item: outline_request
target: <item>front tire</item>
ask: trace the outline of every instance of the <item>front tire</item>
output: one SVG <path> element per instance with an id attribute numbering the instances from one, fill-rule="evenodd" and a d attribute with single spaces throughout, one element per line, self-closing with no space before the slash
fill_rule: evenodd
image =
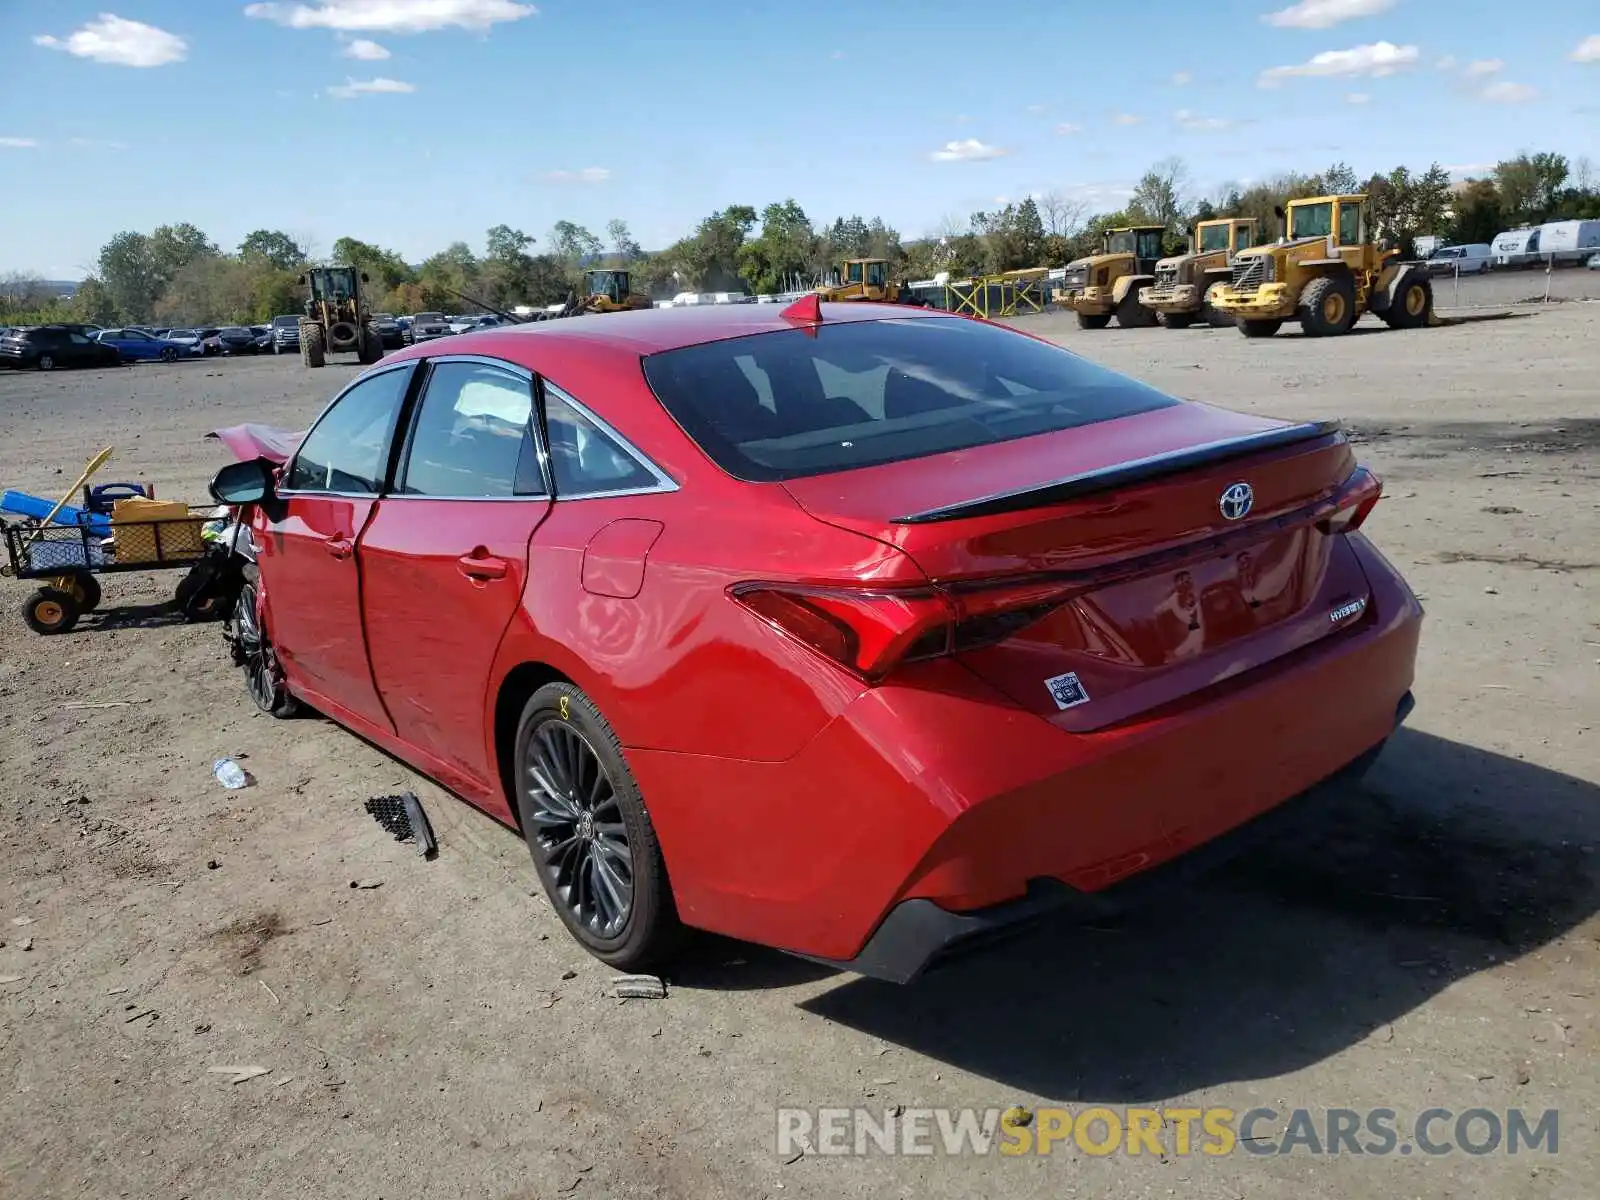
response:
<path id="1" fill-rule="evenodd" d="M 585 693 L 567 682 L 544 685 L 528 700 L 518 725 L 514 747 L 515 793 L 519 821 L 547 897 L 574 938 L 592 955 L 616 969 L 632 972 L 654 969 L 672 957 L 683 935 L 662 855 L 646 808 L 613 729 Z"/>
<path id="2" fill-rule="evenodd" d="M 164 347 L 160 353 L 160 358 L 162 362 L 167 363 L 175 362 L 178 356 L 177 350 L 172 347 Z"/>
<path id="3" fill-rule="evenodd" d="M 1433 293 L 1431 281 L 1419 272 L 1410 272 L 1401 281 L 1384 313 L 1384 320 L 1393 329 L 1419 328 L 1428 324 L 1433 310 Z"/>
<path id="4" fill-rule="evenodd" d="M 1157 314 L 1139 302 L 1136 289 L 1131 288 L 1117 306 L 1116 315 L 1119 327 L 1125 329 L 1153 327 L 1157 321 Z"/>
<path id="5" fill-rule="evenodd" d="M 1224 284 L 1218 281 L 1207 288 L 1202 305 L 1201 315 L 1203 320 L 1212 327 L 1219 328 L 1229 327 L 1236 324 L 1236 319 L 1230 314 L 1218 308 L 1215 303 Z"/>
<path id="6" fill-rule="evenodd" d="M 303 322 L 300 328 L 300 349 L 303 365 L 309 368 L 322 368 L 326 361 L 325 334 L 322 325 L 312 322 Z"/>
<path id="7" fill-rule="evenodd" d="M 276 718 L 283 719 L 295 716 L 300 706 L 289 690 L 265 625 L 258 615 L 259 570 L 253 563 L 243 567 L 243 579 L 230 620 L 230 634 L 236 663 L 245 669 L 248 690 L 258 709 Z"/>
<path id="8" fill-rule="evenodd" d="M 1269 338 L 1275 335 L 1283 324 L 1282 320 L 1241 320 L 1237 324 L 1242 335 L 1248 338 Z"/>
<path id="9" fill-rule="evenodd" d="M 39 357 L 38 364 L 38 368 L 42 371 L 49 371 L 54 370 L 56 366 L 56 362 L 52 354 L 43 354 Z"/>
<path id="10" fill-rule="evenodd" d="M 1298 314 L 1303 333 L 1310 337 L 1336 336 L 1346 334 L 1353 326 L 1357 318 L 1354 283 L 1349 277 L 1341 275 L 1325 276 L 1311 280 L 1302 291 L 1298 307 Z"/>
<path id="11" fill-rule="evenodd" d="M 39 589 L 26 599 L 22 608 L 23 619 L 30 629 L 42 635 L 51 635 L 69 632 L 76 624 L 81 612 L 78 602 L 73 593 L 49 587 Z"/>
<path id="12" fill-rule="evenodd" d="M 1091 314 L 1080 312 L 1076 314 L 1079 327 L 1086 330 L 1097 330 L 1104 329 L 1108 326 L 1111 319 L 1111 314 Z"/>
<path id="13" fill-rule="evenodd" d="M 1197 321 L 1199 314 L 1191 312 L 1174 311 L 1159 314 L 1159 323 L 1167 329 L 1185 329 L 1190 327 Z"/>
<path id="14" fill-rule="evenodd" d="M 383 357 L 384 351 L 380 335 L 369 327 L 363 332 L 358 352 L 358 361 L 363 365 L 371 365 L 377 363 Z"/>

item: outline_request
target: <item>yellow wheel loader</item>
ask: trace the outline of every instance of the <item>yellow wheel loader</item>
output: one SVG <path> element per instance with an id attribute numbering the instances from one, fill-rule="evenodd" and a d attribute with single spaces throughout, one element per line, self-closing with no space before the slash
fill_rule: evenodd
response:
<path id="1" fill-rule="evenodd" d="M 1347 333 L 1362 315 L 1371 312 L 1395 329 L 1424 327 L 1432 324 L 1433 292 L 1425 263 L 1399 261 L 1398 250 L 1384 250 L 1372 241 L 1369 201 L 1365 195 L 1338 195 L 1296 200 L 1276 212 L 1285 222 L 1285 235 L 1279 242 L 1245 250 L 1233 258 L 1230 282 L 1218 291 L 1213 306 L 1234 318 L 1245 337 L 1271 337 L 1288 320 L 1298 320 L 1306 336 L 1333 336 Z"/>
<path id="2" fill-rule="evenodd" d="M 562 315 L 575 315 L 585 313 L 606 313 L 653 308 L 653 302 L 648 295 L 632 292 L 631 287 L 631 273 L 623 269 L 594 269 L 585 272 L 583 277 L 584 293 L 581 299 L 569 300 L 569 306 L 576 304 L 574 311 Z"/>
<path id="3" fill-rule="evenodd" d="M 1212 326 L 1232 326 L 1233 318 L 1218 311 L 1213 302 L 1217 291 L 1231 280 L 1230 261 L 1234 255 L 1252 246 L 1256 242 L 1257 221 L 1253 218 L 1224 218 L 1198 222 L 1186 253 L 1162 259 L 1155 265 L 1155 283 L 1140 289 L 1139 303 L 1156 313 L 1161 323 L 1168 328 L 1186 328 L 1199 321 Z"/>
<path id="4" fill-rule="evenodd" d="M 371 324 L 371 314 L 361 294 L 361 285 L 369 281 L 367 274 L 349 266 L 311 268 L 299 278 L 300 285 L 310 290 L 299 324 L 300 351 L 303 364 L 311 369 L 325 366 L 327 354 L 354 352 L 362 365 L 376 363 L 383 355 L 381 337 Z"/>
<path id="5" fill-rule="evenodd" d="M 815 289 L 821 300 L 830 302 L 843 301 L 867 301 L 909 304 L 915 306 L 925 306 L 925 302 L 898 283 L 889 280 L 889 260 L 878 258 L 846 260 L 838 270 L 836 283 Z"/>
<path id="6" fill-rule="evenodd" d="M 1155 270 L 1161 258 L 1165 226 L 1148 225 L 1114 229 L 1106 232 L 1101 253 L 1071 261 L 1055 294 L 1056 302 L 1075 312 L 1081 329 L 1105 329 L 1114 315 L 1122 328 L 1150 327 L 1156 323 L 1156 313 L 1139 301 L 1141 289 L 1156 282 Z"/>

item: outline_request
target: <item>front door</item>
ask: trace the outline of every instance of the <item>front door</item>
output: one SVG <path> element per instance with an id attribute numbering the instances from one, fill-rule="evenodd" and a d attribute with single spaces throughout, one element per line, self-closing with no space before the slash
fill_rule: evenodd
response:
<path id="1" fill-rule="evenodd" d="M 368 644 L 377 688 L 401 738 L 432 759 L 442 781 L 476 799 L 499 795 L 486 711 L 488 681 L 499 645 L 526 588 L 529 538 L 549 511 L 549 494 L 533 431 L 533 389 L 530 374 L 519 367 L 444 357 L 431 363 L 391 491 L 380 502 L 358 544 Z"/>
<path id="2" fill-rule="evenodd" d="M 316 707 L 330 707 L 388 733 L 394 730 L 374 686 L 365 641 L 356 545 L 384 485 L 396 423 L 415 364 L 407 363 L 365 376 L 340 395 L 311 430 L 285 469 L 279 504 L 269 516 L 258 545 L 258 559 L 267 598 L 268 629 L 291 687 Z"/>

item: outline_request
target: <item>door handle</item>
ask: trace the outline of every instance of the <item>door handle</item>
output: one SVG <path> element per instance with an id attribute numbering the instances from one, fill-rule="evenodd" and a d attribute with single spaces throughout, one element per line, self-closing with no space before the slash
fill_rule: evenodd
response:
<path id="1" fill-rule="evenodd" d="M 509 565 L 505 559 L 484 555 L 471 554 L 458 557 L 458 568 L 463 575 L 469 578 L 486 580 L 505 578 Z"/>
<path id="2" fill-rule="evenodd" d="M 335 558 L 341 560 L 350 558 L 354 549 L 353 544 L 350 540 L 341 538 L 333 538 L 325 541 L 325 547 L 328 553 Z"/>

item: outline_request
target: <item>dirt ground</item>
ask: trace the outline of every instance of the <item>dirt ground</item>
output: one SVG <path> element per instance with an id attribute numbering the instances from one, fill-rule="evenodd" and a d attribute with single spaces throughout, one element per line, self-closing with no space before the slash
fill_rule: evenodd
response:
<path id="1" fill-rule="evenodd" d="M 740 945 L 706 939 L 672 976 L 666 1000 L 621 1002 L 606 995 L 612 973 L 580 952 L 544 902 L 519 838 L 328 722 L 258 717 L 212 626 L 177 624 L 164 609 L 175 575 L 110 578 L 105 612 L 58 639 L 33 636 L 17 615 L 28 585 L 0 580 L 0 1076 L 0 1195 L 22 1197 L 871 1197 L 1528 1198 L 1593 1196 L 1600 1101 L 1596 999 L 1600 936 L 1600 305 L 1567 304 L 1503 323 L 1315 341 L 1199 329 L 1085 332 L 1053 315 L 1026 326 L 1180 395 L 1290 417 L 1345 416 L 1387 489 L 1366 529 L 1413 583 L 1427 610 L 1414 714 L 1362 787 L 1344 792 L 1301 834 L 1242 860 L 1177 901 L 1105 929 L 1053 928 L 899 990 Z M 1246 1154 L 1094 1157 L 1069 1140 L 1046 1158 L 779 1155 L 776 1107 L 1091 1105 L 1395 1109 L 1401 1129 L 1425 1108 L 1559 1110 L 1559 1153 L 1372 1157 Z M 309 372 L 289 358 L 0 377 L 0 486 L 56 494 L 99 446 L 117 447 L 101 478 L 154 480 L 162 496 L 199 498 L 223 454 L 204 432 L 240 420 L 306 422 L 353 368 Z M 364 799 L 411 786 L 425 800 L 442 848 L 432 863 L 392 840 L 362 809 Z M 219 754 L 241 754 L 257 785 L 225 792 L 209 772 Z M 238 1084 L 221 1068 L 267 1068 Z"/>

